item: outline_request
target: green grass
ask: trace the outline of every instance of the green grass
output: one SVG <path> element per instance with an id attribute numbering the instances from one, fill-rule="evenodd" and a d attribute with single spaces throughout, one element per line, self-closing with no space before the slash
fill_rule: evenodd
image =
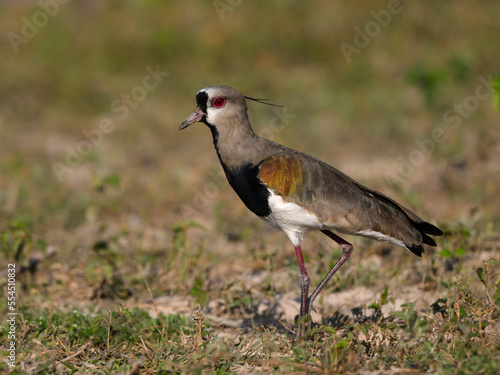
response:
<path id="1" fill-rule="evenodd" d="M 425 272 L 430 272 L 422 282 L 421 288 L 438 292 L 439 298 L 426 304 L 411 302 L 397 306 L 392 295 L 412 281 L 413 277 L 402 274 L 401 270 L 410 267 L 408 255 L 375 253 L 392 263 L 383 267 L 376 278 L 366 270 L 350 262 L 344 270 L 348 276 L 334 281 L 329 293 L 364 285 L 379 288 L 381 278 L 390 283 L 370 304 L 352 306 L 352 314 L 329 310 L 320 300 L 319 306 L 323 320 L 315 323 L 309 338 L 294 346 L 291 341 L 293 325 L 289 322 L 276 320 L 272 312 L 257 313 L 259 302 L 273 297 L 267 293 L 266 282 L 259 285 L 257 290 L 247 288 L 236 275 L 226 280 L 227 285 L 220 288 L 210 286 L 210 269 L 215 261 L 188 245 L 186 227 L 176 226 L 170 244 L 163 251 L 120 248 L 118 237 L 94 243 L 93 249 L 82 262 L 87 266 L 86 274 L 78 276 L 94 291 L 88 300 L 66 295 L 61 289 L 79 290 L 62 273 L 50 281 L 41 279 L 50 257 L 36 261 L 38 249 L 43 248 L 44 240 L 36 240 L 27 227 L 14 226 L 2 232 L 2 258 L 15 260 L 18 269 L 23 269 L 18 275 L 19 318 L 17 330 L 19 373 L 81 372 L 123 373 L 138 369 L 147 373 L 235 373 L 248 366 L 266 372 L 341 372 L 410 369 L 417 371 L 472 373 L 493 373 L 499 370 L 496 354 L 500 348 L 500 340 L 497 321 L 500 317 L 500 282 L 499 261 L 473 262 L 478 252 L 470 245 L 476 241 L 464 228 L 461 232 L 465 236 L 461 243 L 469 252 L 443 250 L 426 261 Z M 151 302 L 148 308 L 124 307 L 120 303 L 133 304 L 155 290 L 159 298 L 172 270 L 163 267 L 146 277 L 139 276 L 161 259 L 168 259 L 164 264 L 175 263 L 182 251 L 190 254 L 191 260 L 183 258 L 175 274 L 183 283 L 170 285 L 169 294 L 190 295 L 203 309 L 193 307 L 192 313 L 163 315 Z M 219 315 L 241 323 L 239 328 L 223 328 L 218 320 L 211 322 L 213 310 L 209 303 L 219 299 Z M 311 260 L 314 278 L 318 278 L 324 270 L 316 271 L 315 260 Z M 192 261 L 198 265 L 198 272 L 188 271 Z M 0 335 L 6 341 L 8 328 L 6 323 Z M 208 272 L 200 272 L 199 264 L 208 267 Z M 279 266 L 265 272 L 275 273 L 280 270 Z M 224 262 L 234 262 L 234 257 L 228 257 Z M 5 299 L 0 308 L 7 308 Z M 132 235 L 124 232 L 120 238 Z M 65 304 L 57 303 L 61 296 Z M 454 232 L 453 237 L 458 237 L 460 232 Z M 129 258 L 127 251 L 136 256 Z"/>
<path id="2" fill-rule="evenodd" d="M 1 275 L 0 372 L 24 373 L 357 373 L 423 373 L 491 374 L 499 371 L 500 229 L 499 104 L 500 48 L 498 44 L 500 5 L 466 2 L 449 5 L 430 1 L 402 2 L 403 10 L 348 64 L 339 46 L 342 42 L 353 43 L 356 26 L 362 28 L 387 6 L 387 1 L 356 4 L 345 2 L 241 2 L 219 18 L 212 2 L 184 3 L 149 0 L 112 2 L 68 2 L 15 53 L 7 38 L 8 32 L 22 33 L 23 18 L 30 20 L 41 10 L 37 2 L 5 2 L 0 5 L 2 83 L 0 87 L 0 266 L 16 263 L 17 348 L 15 369 L 6 366 L 8 339 L 6 279 Z M 298 308 L 298 267 L 292 247 L 284 234 L 271 232 L 241 204 L 224 179 L 207 129 L 200 124 L 180 133 L 177 127 L 194 109 L 197 90 L 212 84 L 230 84 L 249 96 L 266 98 L 285 107 L 289 122 L 271 134 L 274 140 L 321 158 L 365 184 L 394 197 L 443 229 L 446 235 L 420 259 L 396 247 L 351 237 L 355 252 L 318 298 L 311 337 L 293 346 L 294 319 Z M 312 285 L 316 285 L 340 255 L 340 249 L 325 237 L 313 234 L 306 237 L 303 248 Z M 113 103 L 140 86 L 148 70 L 157 68 L 170 74 L 123 118 L 113 111 Z M 69 148 L 75 149 L 106 118 L 116 126 L 59 180 L 52 163 L 66 163 Z M 480 78 L 492 75 L 494 92 L 461 120 L 460 126 L 452 127 L 443 115 L 475 94 Z M 443 140 L 403 178 L 396 178 L 401 165 L 439 128 L 446 130 Z M 255 130 L 267 134 L 276 116 L 272 108 L 249 103 L 249 112 Z"/>
<path id="3" fill-rule="evenodd" d="M 481 269 L 481 280 L 486 288 L 486 295 L 474 296 L 466 284 L 459 279 L 449 287 L 447 297 L 432 303 L 432 312 L 424 313 L 415 310 L 415 303 L 408 304 L 386 316 L 380 312 L 380 306 L 388 302 L 386 288 L 379 301 L 369 306 L 374 310 L 372 314 L 359 313 L 352 319 L 347 318 L 328 321 L 313 328 L 309 339 L 294 346 L 277 328 L 256 327 L 249 332 L 238 330 L 232 332 L 230 336 L 220 337 L 221 330 L 207 323 L 205 315 L 199 310 L 194 310 L 191 318 L 174 314 L 153 318 L 145 311 L 135 308 L 101 312 L 63 311 L 56 309 L 23 312 L 19 328 L 20 360 L 26 364 L 22 368 L 29 373 L 50 373 L 57 369 L 67 372 L 81 371 L 111 373 L 128 372 L 135 368 L 148 373 L 232 373 L 241 366 L 250 365 L 268 371 L 350 372 L 365 369 L 373 371 L 406 368 L 423 372 L 494 373 L 500 368 L 495 355 L 500 348 L 496 326 L 500 313 L 500 281 L 493 282 L 492 266 L 499 262 L 487 262 Z M 495 300 L 489 296 L 490 292 L 495 293 Z"/>

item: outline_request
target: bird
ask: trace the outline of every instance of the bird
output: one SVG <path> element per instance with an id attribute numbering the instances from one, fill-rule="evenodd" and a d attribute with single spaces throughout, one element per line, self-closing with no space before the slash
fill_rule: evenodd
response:
<path id="1" fill-rule="evenodd" d="M 436 247 L 436 241 L 430 236 L 443 236 L 443 231 L 384 194 L 366 187 L 325 162 L 262 137 L 254 132 L 248 115 L 247 100 L 268 104 L 264 99 L 257 99 L 245 96 L 229 85 L 207 86 L 196 93 L 196 109 L 178 128 L 182 130 L 197 122 L 203 123 L 210 129 L 215 149 L 229 184 L 249 210 L 265 222 L 269 227 L 285 232 L 294 247 L 300 273 L 299 285 L 301 292 L 299 318 L 295 338 L 301 335 L 301 326 L 306 324 L 315 300 L 328 282 L 349 258 L 353 250 L 352 244 L 342 238 L 339 234 L 359 236 L 389 243 L 404 248 L 421 257 L 424 251 L 423 244 Z M 342 249 L 341 257 L 309 296 L 310 281 L 304 260 L 301 244 L 304 235 L 312 231 L 319 231 L 337 243 Z"/>

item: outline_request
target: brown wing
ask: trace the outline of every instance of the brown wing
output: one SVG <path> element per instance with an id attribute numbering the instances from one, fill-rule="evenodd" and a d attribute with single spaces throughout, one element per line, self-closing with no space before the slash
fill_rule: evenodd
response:
<path id="1" fill-rule="evenodd" d="M 271 189 L 277 194 L 281 195 L 285 201 L 293 202 L 315 214 L 326 227 L 348 234 L 365 231 L 377 232 L 405 243 L 408 248 L 416 253 L 422 253 L 421 243 L 432 245 L 436 243 L 426 234 L 437 235 L 443 235 L 439 229 L 423 220 L 415 214 L 383 194 L 365 187 L 331 166 L 305 154 L 293 152 L 269 157 L 262 161 L 259 172 L 259 178 Z"/>

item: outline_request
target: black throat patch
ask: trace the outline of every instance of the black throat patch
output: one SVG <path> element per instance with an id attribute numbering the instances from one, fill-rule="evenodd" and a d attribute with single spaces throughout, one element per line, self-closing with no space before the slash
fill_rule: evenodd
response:
<path id="1" fill-rule="evenodd" d="M 230 185 L 240 198 L 247 208 L 255 214 L 260 217 L 268 216 L 272 212 L 269 205 L 269 200 L 270 194 L 267 186 L 263 184 L 258 175 L 259 172 L 260 164 L 256 165 L 247 164 L 235 169 L 229 169 L 221 156 L 218 149 L 218 141 L 219 135 L 216 127 L 212 126 L 207 123 L 212 133 L 214 145 L 221 164 L 225 173 L 227 179 Z"/>
<path id="2" fill-rule="evenodd" d="M 266 186 L 261 181 L 258 176 L 260 165 L 253 165 L 247 164 L 235 170 L 230 170 L 222 163 L 228 182 L 249 210 L 258 216 L 263 217 L 268 216 L 272 212 L 269 206 L 269 198 L 270 194 Z"/>

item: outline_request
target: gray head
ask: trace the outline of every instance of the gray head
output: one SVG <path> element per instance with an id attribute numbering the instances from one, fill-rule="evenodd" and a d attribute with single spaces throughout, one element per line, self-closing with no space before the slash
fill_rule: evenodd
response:
<path id="1" fill-rule="evenodd" d="M 179 130 L 184 129 L 196 122 L 202 122 L 210 127 L 214 127 L 220 130 L 221 128 L 238 126 L 247 127 L 251 127 L 248 119 L 246 102 L 245 97 L 232 87 L 221 85 L 223 86 L 210 86 L 200 90 L 196 95 L 197 109 L 180 125 Z"/>

